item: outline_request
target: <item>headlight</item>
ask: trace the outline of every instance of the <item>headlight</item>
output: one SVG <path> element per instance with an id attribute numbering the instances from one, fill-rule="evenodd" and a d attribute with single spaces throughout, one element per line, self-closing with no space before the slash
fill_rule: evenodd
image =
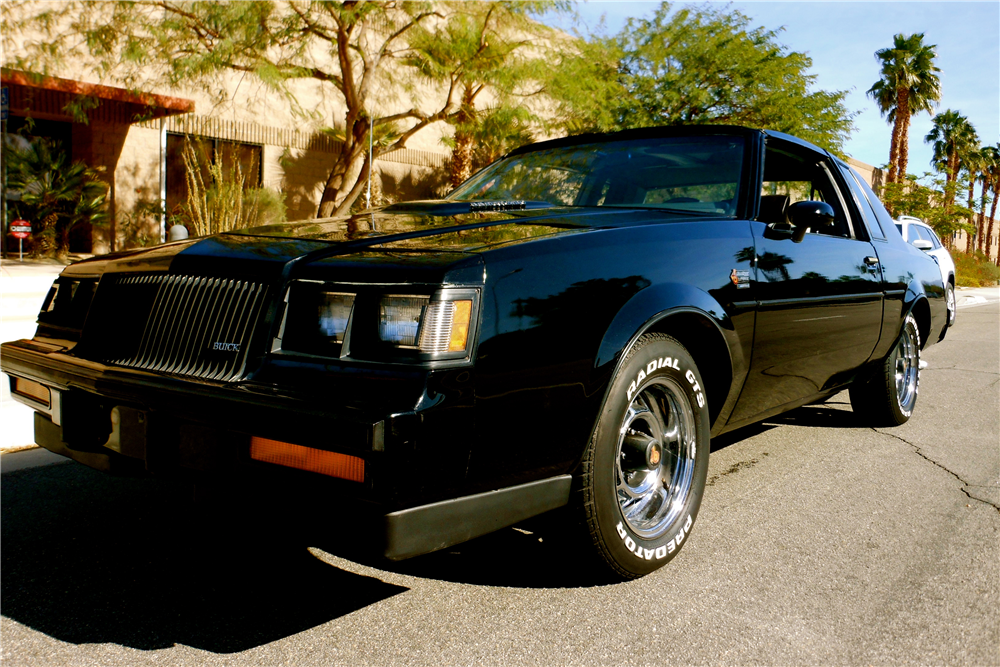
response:
<path id="1" fill-rule="evenodd" d="M 293 284 L 286 294 L 286 308 L 280 331 L 272 349 L 331 357 L 341 356 L 349 329 L 356 298 L 354 293 L 330 290 L 323 283 L 298 281 Z"/>
<path id="2" fill-rule="evenodd" d="M 469 299 L 432 300 L 428 297 L 387 295 L 382 298 L 380 305 L 379 338 L 400 347 L 417 349 L 426 354 L 438 354 L 464 352 L 467 347 L 473 300 Z"/>
<path id="3" fill-rule="evenodd" d="M 410 362 L 429 362 L 465 359 L 475 334 L 478 290 L 473 288 L 444 288 L 422 294 L 387 294 L 378 286 L 351 286 L 347 289 L 316 281 L 299 280 L 293 282 L 286 295 L 286 308 L 279 333 L 271 349 L 276 352 L 309 354 L 315 356 L 377 361 Z"/>
<path id="4" fill-rule="evenodd" d="M 413 348 L 417 347 L 418 334 L 425 310 L 430 302 L 430 297 L 408 296 L 386 296 L 381 299 L 379 311 L 379 336 L 381 340 L 406 348 Z"/>
<path id="5" fill-rule="evenodd" d="M 320 335 L 336 343 L 343 343 L 348 326 L 355 298 L 355 294 L 320 292 L 318 300 L 318 327 Z"/>

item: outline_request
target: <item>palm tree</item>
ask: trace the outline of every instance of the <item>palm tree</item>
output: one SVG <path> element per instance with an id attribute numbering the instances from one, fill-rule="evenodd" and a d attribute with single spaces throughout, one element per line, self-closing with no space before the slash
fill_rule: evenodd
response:
<path id="1" fill-rule="evenodd" d="M 972 229 L 976 229 L 974 205 L 974 193 L 975 187 L 983 172 L 984 158 L 981 148 L 977 142 L 968 144 L 959 155 L 959 161 L 968 178 L 968 198 L 967 207 L 969 211 L 968 223 Z M 980 234 L 971 232 L 966 236 L 966 253 L 971 254 L 973 250 L 974 237 Z"/>
<path id="2" fill-rule="evenodd" d="M 69 255 L 69 236 L 72 228 L 83 221 L 98 225 L 108 217 L 105 208 L 107 186 L 82 161 L 70 162 L 66 153 L 48 140 L 39 138 L 22 148 L 16 148 L 8 152 L 8 187 L 20 192 L 21 214 L 32 220 L 34 245 L 33 254 L 54 255 L 63 259 Z"/>
<path id="3" fill-rule="evenodd" d="M 996 187 L 994 170 L 996 170 L 1000 161 L 1000 153 L 996 146 L 982 146 L 979 152 L 979 165 L 980 171 L 979 182 L 981 187 L 980 204 L 977 228 L 977 251 L 989 253 L 990 245 L 986 243 L 986 228 L 985 221 L 986 207 L 990 192 Z"/>
<path id="4" fill-rule="evenodd" d="M 988 168 L 990 177 L 993 199 L 984 242 L 985 244 L 985 252 L 989 255 L 992 244 L 994 221 L 996 216 L 998 200 L 1000 197 L 1000 142 L 991 148 L 991 152 L 995 158 L 992 163 Z M 998 254 L 997 264 L 1000 265 L 1000 252 Z"/>
<path id="5" fill-rule="evenodd" d="M 978 143 L 978 139 L 975 129 L 966 117 L 959 112 L 950 109 L 934 116 L 931 130 L 925 137 L 925 142 L 933 145 L 932 166 L 945 173 L 947 185 L 955 182 L 962 166 L 962 157 L 968 154 L 972 146 Z"/>
<path id="6" fill-rule="evenodd" d="M 959 112 L 950 109 L 934 116 L 932 129 L 925 137 L 925 143 L 932 143 L 934 151 L 931 164 L 937 169 L 945 173 L 945 210 L 951 212 L 956 195 L 958 175 L 962 166 L 962 157 L 968 154 L 970 147 L 978 144 L 975 130 L 966 117 Z M 945 239 L 946 243 L 950 246 L 950 239 Z"/>
<path id="7" fill-rule="evenodd" d="M 932 105 L 941 98 L 940 81 L 936 73 L 941 70 L 934 64 L 936 45 L 923 44 L 924 33 L 917 33 L 907 36 L 900 34 L 895 35 L 893 47 L 875 51 L 875 57 L 881 63 L 880 78 L 866 93 L 877 103 L 881 112 L 893 126 L 886 183 L 905 180 L 908 160 L 908 131 L 911 117 L 922 111 L 932 112 Z"/>

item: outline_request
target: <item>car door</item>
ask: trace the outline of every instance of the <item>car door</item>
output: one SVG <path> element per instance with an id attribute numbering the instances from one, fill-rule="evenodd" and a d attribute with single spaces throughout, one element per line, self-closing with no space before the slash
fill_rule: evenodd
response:
<path id="1" fill-rule="evenodd" d="M 883 288 L 878 256 L 862 223 L 849 214 L 843 181 L 830 157 L 804 145 L 769 137 L 765 151 L 761 196 L 757 219 L 751 222 L 756 252 L 752 275 L 751 295 L 758 305 L 750 372 L 729 424 L 736 425 L 779 412 L 842 384 L 870 357 L 878 341 L 882 322 Z M 836 212 L 834 225 L 809 232 L 797 243 L 787 217 L 788 206 L 803 200 L 826 201 Z"/>

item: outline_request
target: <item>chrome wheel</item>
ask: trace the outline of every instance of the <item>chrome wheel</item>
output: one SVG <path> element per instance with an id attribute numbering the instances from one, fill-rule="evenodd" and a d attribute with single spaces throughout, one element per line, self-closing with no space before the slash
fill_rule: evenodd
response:
<path id="1" fill-rule="evenodd" d="M 691 491 L 696 455 L 696 429 L 694 412 L 688 396 L 676 382 L 669 378 L 659 378 L 644 385 L 628 406 L 619 432 L 615 472 L 616 493 L 620 511 L 628 525 L 637 535 L 646 539 L 656 538 L 672 524 L 683 509 Z"/>
<path id="2" fill-rule="evenodd" d="M 955 290 L 953 286 L 949 283 L 946 287 L 947 321 L 948 326 L 954 325 L 956 319 L 957 309 Z"/>
<path id="3" fill-rule="evenodd" d="M 899 407 L 904 413 L 909 414 L 912 410 L 916 400 L 919 368 L 919 349 L 915 329 L 908 320 L 894 352 L 894 376 L 896 395 Z"/>

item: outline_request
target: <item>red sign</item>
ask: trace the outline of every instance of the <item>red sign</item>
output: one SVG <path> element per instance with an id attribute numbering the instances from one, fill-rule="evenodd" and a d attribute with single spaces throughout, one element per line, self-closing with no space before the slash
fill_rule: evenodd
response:
<path id="1" fill-rule="evenodd" d="M 32 230 L 30 222 L 20 219 L 11 221 L 9 229 L 13 236 L 20 239 L 29 238 Z"/>

